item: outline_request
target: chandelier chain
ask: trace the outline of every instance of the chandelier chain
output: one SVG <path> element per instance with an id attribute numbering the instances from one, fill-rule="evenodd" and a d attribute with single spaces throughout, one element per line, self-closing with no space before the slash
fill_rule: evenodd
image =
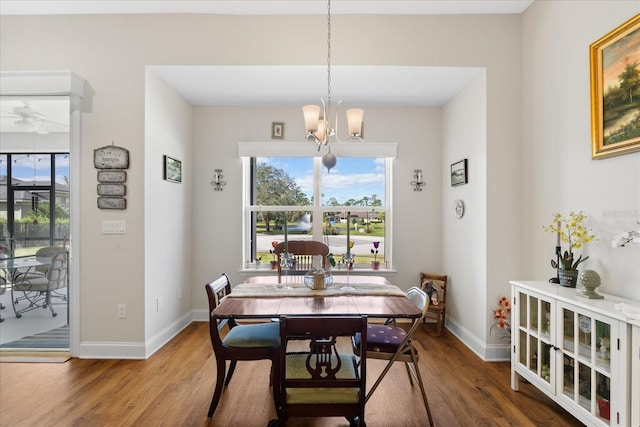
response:
<path id="1" fill-rule="evenodd" d="M 331 0 L 328 0 L 327 7 L 327 80 L 328 112 L 330 111 L 331 101 Z"/>

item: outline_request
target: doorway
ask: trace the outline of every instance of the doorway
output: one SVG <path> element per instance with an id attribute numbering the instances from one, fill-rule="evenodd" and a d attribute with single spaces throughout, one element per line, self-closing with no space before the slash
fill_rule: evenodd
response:
<path id="1" fill-rule="evenodd" d="M 46 263 L 20 268 L 11 268 L 10 260 L 43 260 L 34 256 L 45 248 L 62 247 L 67 254 L 71 220 L 70 150 L 70 96 L 1 96 L 0 102 L 0 237 L 0 265 L 0 312 L 0 352 L 15 351 L 70 351 L 68 275 L 65 271 L 65 280 L 45 297 L 42 292 L 34 291 L 29 299 L 20 289 L 24 286 L 26 276 L 35 277 L 29 283 L 48 280 Z"/>

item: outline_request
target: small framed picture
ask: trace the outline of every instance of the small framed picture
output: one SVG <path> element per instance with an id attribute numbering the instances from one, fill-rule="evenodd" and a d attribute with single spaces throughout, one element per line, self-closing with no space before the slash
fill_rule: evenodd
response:
<path id="1" fill-rule="evenodd" d="M 455 163 L 451 164 L 451 186 L 455 186 L 462 185 L 466 184 L 468 182 L 467 165 L 467 158 L 462 160 Z"/>
<path id="2" fill-rule="evenodd" d="M 285 124 L 282 122 L 272 122 L 271 133 L 271 139 L 284 139 L 284 130 Z"/>
<path id="3" fill-rule="evenodd" d="M 182 170 L 181 161 L 177 160 L 165 155 L 164 158 L 164 179 L 171 182 L 182 183 Z"/>

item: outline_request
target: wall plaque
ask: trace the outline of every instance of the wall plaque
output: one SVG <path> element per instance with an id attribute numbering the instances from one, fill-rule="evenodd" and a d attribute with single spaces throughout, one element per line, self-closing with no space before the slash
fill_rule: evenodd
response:
<path id="1" fill-rule="evenodd" d="M 98 208 L 103 209 L 111 209 L 122 210 L 126 209 L 126 198 L 110 197 L 98 197 L 97 204 Z"/>
<path id="2" fill-rule="evenodd" d="M 97 172 L 97 178 L 99 182 L 123 183 L 126 182 L 126 171 L 119 171 L 101 170 Z"/>
<path id="3" fill-rule="evenodd" d="M 126 186 L 123 184 L 98 184 L 97 189 L 97 194 L 100 196 L 126 196 Z"/>
<path id="4" fill-rule="evenodd" d="M 113 145 L 99 148 L 94 150 L 94 166 L 98 169 L 127 169 L 129 166 L 129 152 L 127 149 Z"/>

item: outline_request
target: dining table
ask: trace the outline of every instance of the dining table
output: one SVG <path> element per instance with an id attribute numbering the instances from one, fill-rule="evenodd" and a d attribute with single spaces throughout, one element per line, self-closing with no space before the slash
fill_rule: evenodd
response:
<path id="1" fill-rule="evenodd" d="M 278 276 L 253 276 L 233 288 L 231 293 L 222 300 L 212 315 L 219 318 L 257 319 L 299 315 L 310 316 L 336 316 L 365 315 L 370 318 L 395 318 L 416 319 L 420 317 L 422 311 L 410 301 L 403 290 L 389 282 L 386 278 L 380 276 L 360 275 L 350 275 L 347 282 L 346 276 L 336 275 L 332 284 L 325 289 L 313 289 L 304 285 L 304 276 L 293 276 L 283 283 L 278 283 Z"/>
<path id="2" fill-rule="evenodd" d="M 325 289 L 314 289 L 304 284 L 304 276 L 291 276 L 279 283 L 276 275 L 270 276 L 253 276 L 232 288 L 231 293 L 222 299 L 211 315 L 218 318 L 255 319 L 276 319 L 282 316 L 337 316 L 366 315 L 368 319 L 376 318 L 381 319 L 408 319 L 414 323 L 422 314 L 421 309 L 408 299 L 405 292 L 382 276 L 360 275 L 339 275 L 333 276 L 333 283 Z M 398 355 L 394 355 L 378 378 L 383 377 Z M 367 393 L 366 401 L 374 393 L 375 387 Z M 405 345 L 400 345 L 397 352 L 401 352 Z"/>

